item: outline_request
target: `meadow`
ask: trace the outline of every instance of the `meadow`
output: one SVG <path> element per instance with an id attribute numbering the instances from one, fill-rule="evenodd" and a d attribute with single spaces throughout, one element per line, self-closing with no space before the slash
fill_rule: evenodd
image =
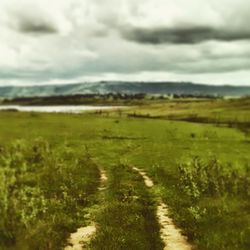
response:
<path id="1" fill-rule="evenodd" d="M 175 223 L 182 231 L 194 249 L 207 250 L 246 250 L 250 247 L 250 102 L 248 98 L 233 100 L 193 100 L 189 99 L 146 101 L 123 110 L 76 114 L 44 114 L 40 113 L 0 112 L 0 249 L 61 249 L 66 246 L 69 235 L 81 226 L 87 225 L 93 221 L 97 224 L 97 232 L 88 245 L 90 249 L 163 249 L 163 243 L 160 237 L 160 227 L 156 218 L 156 202 L 159 197 L 169 206 L 171 216 Z M 132 171 L 132 166 L 144 169 L 156 185 L 150 190 L 145 187 L 141 176 Z M 100 168 L 105 170 L 108 176 L 106 189 L 100 193 Z"/>

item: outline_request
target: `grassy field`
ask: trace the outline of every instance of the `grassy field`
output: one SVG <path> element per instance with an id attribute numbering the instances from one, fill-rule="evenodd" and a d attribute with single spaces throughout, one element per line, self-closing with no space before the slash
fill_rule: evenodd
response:
<path id="1" fill-rule="evenodd" d="M 0 112 L 0 197 L 0 248 L 5 249 L 61 249 L 66 243 L 69 234 L 81 225 L 85 225 L 94 220 L 98 226 L 96 235 L 90 243 L 90 249 L 163 249 L 155 213 L 155 197 L 160 197 L 170 208 L 171 216 L 196 249 L 207 250 L 246 250 L 250 248 L 250 139 L 249 134 L 250 106 L 249 99 L 243 100 L 185 100 L 157 102 L 119 112 L 74 115 L 66 114 L 44 114 L 9 112 Z M 131 166 L 136 166 L 145 170 L 157 185 L 151 190 L 147 190 L 143 184 L 142 178 L 131 171 Z M 106 170 L 108 178 L 107 187 L 100 197 L 98 191 L 100 174 L 98 166 Z"/>
<path id="2" fill-rule="evenodd" d="M 128 112 L 128 114 L 134 115 L 139 117 L 144 116 L 151 118 L 165 118 L 171 120 L 179 120 L 195 122 L 206 123 L 213 123 L 218 125 L 223 124 L 229 123 L 232 125 L 242 123 L 250 123 L 250 116 L 249 112 L 250 104 L 250 98 L 236 99 L 230 99 L 226 100 L 222 99 L 199 99 L 178 99 L 166 101 L 165 102 L 156 100 L 152 102 L 147 102 L 147 105 L 142 106 L 137 110 L 132 112 Z"/>

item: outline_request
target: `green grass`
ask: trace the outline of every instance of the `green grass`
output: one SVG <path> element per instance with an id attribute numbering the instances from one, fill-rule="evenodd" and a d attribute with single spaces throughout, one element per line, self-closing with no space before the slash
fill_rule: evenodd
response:
<path id="1" fill-rule="evenodd" d="M 244 100 L 224 101 L 211 101 L 210 107 L 207 103 L 194 102 L 178 103 L 158 103 L 154 110 L 163 115 L 166 106 L 174 105 L 171 110 L 178 115 L 181 105 L 187 105 L 182 114 L 188 117 L 193 113 L 207 117 L 211 123 L 167 120 L 166 116 L 159 119 L 139 119 L 113 113 L 100 115 L 96 114 L 73 115 L 61 114 L 40 114 L 9 112 L 0 112 L 0 142 L 3 148 L 11 148 L 10 144 L 17 140 L 25 140 L 28 156 L 36 138 L 40 137 L 49 144 L 52 151 L 50 159 L 61 159 L 63 166 L 68 166 L 68 170 L 62 173 L 62 178 L 73 167 L 75 173 L 80 173 L 86 177 L 77 179 L 79 175 L 72 175 L 79 185 L 84 185 L 78 193 L 86 193 L 89 198 L 87 203 L 81 205 L 79 217 L 74 217 L 75 210 L 64 210 L 63 216 L 70 217 L 72 221 L 68 224 L 66 230 L 59 222 L 59 229 L 54 230 L 55 234 L 53 238 L 63 239 L 62 244 L 66 242 L 66 235 L 78 226 L 86 223 L 85 216 L 89 207 L 96 202 L 96 198 L 91 195 L 95 193 L 98 180 L 98 175 L 94 161 L 107 170 L 109 178 L 108 187 L 104 194 L 105 200 L 97 203 L 99 213 L 95 214 L 99 226 L 98 233 L 92 247 L 96 249 L 101 249 L 101 243 L 123 249 L 121 233 L 130 249 L 150 249 L 148 237 L 152 237 L 151 241 L 160 249 L 159 237 L 154 215 L 154 203 L 150 194 L 145 188 L 140 178 L 134 173 L 129 171 L 125 166 L 135 165 L 146 170 L 156 184 L 156 192 L 170 207 L 170 211 L 175 222 L 184 232 L 192 243 L 202 250 L 210 249 L 245 250 L 250 249 L 249 234 L 250 224 L 248 186 L 242 186 L 242 182 L 248 183 L 250 176 L 249 170 L 250 162 L 250 142 L 248 133 L 237 126 L 219 126 L 213 121 L 215 109 L 222 120 L 228 124 L 237 116 L 238 121 L 247 123 L 249 115 L 248 102 Z M 33 172 L 29 170 L 26 179 L 38 178 L 41 174 L 53 175 L 53 164 L 39 163 Z M 73 159 L 80 159 L 86 153 L 93 158 L 84 164 L 91 171 L 81 170 L 80 165 L 73 165 Z M 149 222 L 153 224 L 157 234 L 146 234 L 145 214 L 151 218 Z M 122 203 L 121 199 L 132 186 L 132 196 L 139 196 L 138 200 L 134 200 L 129 196 L 129 202 Z M 120 223 L 122 230 L 117 229 L 121 213 L 126 218 L 132 218 L 131 226 L 127 228 L 126 221 Z M 38 182 L 35 186 L 44 193 L 49 183 Z M 205 168 L 198 171 L 193 160 L 199 158 Z M 135 112 L 152 112 L 152 106 L 139 107 Z M 215 158 L 220 170 L 213 170 L 210 163 Z M 133 219 L 135 215 L 139 216 L 139 225 L 133 225 Z M 55 181 L 61 184 L 68 181 L 66 177 Z M 210 185 L 214 187 L 213 192 L 208 192 Z M 210 173 L 212 177 L 211 182 L 207 180 Z M 34 242 L 38 241 L 39 236 L 33 238 Z M 71 155 L 70 159 L 65 159 L 67 154 Z M 110 231 L 113 238 L 107 236 Z M 231 189 L 232 183 L 237 187 Z M 139 241 L 132 242 L 133 237 Z M 87 171 L 86 175 L 80 171 Z M 27 232 L 34 232 L 28 228 Z M 180 166 L 184 167 L 185 174 Z M 16 186 L 17 191 L 22 189 Z M 64 153 L 69 149 L 70 153 Z M 221 179 L 225 180 L 223 185 Z M 139 233 L 130 234 L 135 231 Z M 10 217 L 15 221 L 15 217 Z"/>
<path id="2" fill-rule="evenodd" d="M 229 249 L 233 250 L 240 249 L 249 249 L 249 231 L 250 219 L 249 208 L 250 182 L 249 173 L 240 174 L 222 166 L 216 160 L 202 161 L 196 158 L 193 161 L 179 167 L 179 173 L 174 176 L 168 173 L 164 168 L 156 167 L 151 170 L 154 177 L 164 187 L 161 191 L 164 201 L 168 203 L 172 209 L 172 215 L 179 226 L 184 229 L 189 239 L 194 242 L 198 249 Z"/>
<path id="3" fill-rule="evenodd" d="M 127 111 L 126 113 L 131 115 L 142 116 L 147 116 L 153 118 L 155 117 L 168 119 L 173 120 L 181 120 L 193 122 L 204 123 L 213 123 L 217 125 L 223 125 L 228 124 L 232 125 L 243 124 L 247 123 L 249 126 L 250 118 L 250 98 L 243 98 L 241 99 L 228 100 L 218 99 L 180 99 L 170 101 L 166 101 L 150 102 L 146 105 L 141 106 L 139 109 L 132 109 Z"/>
<path id="4" fill-rule="evenodd" d="M 144 182 L 141 176 L 134 172 L 131 167 L 123 165 L 117 165 L 109 167 L 109 180 L 107 189 L 104 196 L 104 201 L 102 204 L 101 209 L 97 212 L 96 219 L 98 226 L 99 224 L 97 233 L 91 244 L 92 249 L 114 250 L 123 249 L 153 250 L 162 249 L 159 233 L 159 227 L 156 220 L 155 213 L 155 203 L 151 195 L 145 188 Z"/>
<path id="5" fill-rule="evenodd" d="M 46 141 L 39 139 L 32 143 L 23 141 L 19 141 L 9 146 L 1 147 L 0 166 L 0 176 L 1 180 L 0 189 L 0 210 L 1 214 L 0 223 L 0 248 L 5 249 L 60 249 L 71 231 L 85 222 L 84 217 L 86 213 L 85 209 L 91 204 L 99 182 L 99 172 L 96 166 L 85 155 L 77 155 L 71 148 L 66 145 L 62 145 L 55 150 Z"/>

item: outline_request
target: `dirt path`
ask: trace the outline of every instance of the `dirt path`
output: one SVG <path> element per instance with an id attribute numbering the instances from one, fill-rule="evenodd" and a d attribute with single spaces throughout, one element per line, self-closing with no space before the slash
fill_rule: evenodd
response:
<path id="1" fill-rule="evenodd" d="M 186 237 L 182 235 L 180 229 L 177 228 L 174 224 L 172 220 L 169 216 L 169 210 L 166 204 L 165 204 L 161 201 L 160 201 L 157 207 L 157 216 L 159 223 L 161 227 L 161 232 L 160 230 L 161 237 L 165 245 L 164 250 L 191 250 L 192 248 L 190 244 L 187 241 Z M 150 179 L 144 171 L 135 167 L 132 168 L 137 172 L 143 177 L 145 185 L 149 188 L 153 187 L 154 185 L 153 181 Z"/>
<path id="2" fill-rule="evenodd" d="M 105 189 L 106 187 L 106 185 L 105 185 L 107 181 L 107 176 L 105 171 L 101 168 L 99 169 L 100 171 L 100 187 L 97 189 L 100 191 Z"/>
<path id="3" fill-rule="evenodd" d="M 66 250 L 83 250 L 88 249 L 88 244 L 93 236 L 96 232 L 96 227 L 94 223 L 90 225 L 85 227 L 78 228 L 77 231 L 71 234 L 68 240 L 68 245 L 63 249 Z M 98 189 L 100 191 L 105 189 L 105 185 L 107 180 L 106 172 L 101 168 L 99 168 L 100 174 L 100 185 Z"/>
<path id="4" fill-rule="evenodd" d="M 96 228 L 95 225 L 90 225 L 92 226 L 83 227 L 78 229 L 77 232 L 72 233 L 68 241 L 69 245 L 64 248 L 66 250 L 80 250 L 87 249 L 87 245 L 91 238 L 95 233 L 96 232 Z"/>
<path id="5" fill-rule="evenodd" d="M 172 220 L 169 216 L 169 210 L 166 204 L 160 201 L 157 207 L 157 216 L 159 223 L 161 227 L 161 232 L 160 230 L 161 237 L 165 245 L 164 250 L 190 250 L 192 249 L 191 245 L 187 242 L 186 237 L 182 235 L 180 230 L 175 226 Z M 91 225 L 77 229 L 77 231 L 71 234 L 68 240 L 68 246 L 65 247 L 64 250 L 83 250 L 88 249 L 88 244 L 93 236 L 96 232 L 96 226 L 93 222 Z M 133 170 L 140 174 L 144 180 L 145 185 L 149 188 L 152 188 L 154 185 L 153 181 L 151 180 L 143 170 L 133 167 Z M 100 192 L 106 188 L 107 177 L 105 171 L 100 167 L 100 186 L 98 189 Z"/>

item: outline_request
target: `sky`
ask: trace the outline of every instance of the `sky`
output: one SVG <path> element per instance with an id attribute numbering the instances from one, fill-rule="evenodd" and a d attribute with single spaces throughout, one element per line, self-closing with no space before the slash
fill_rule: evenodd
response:
<path id="1" fill-rule="evenodd" d="M 250 85 L 250 0 L 128 0 L 0 0 L 0 86 L 17 85 L 55 84 L 105 80 L 152 81 L 190 81 L 199 83 L 245 85 Z"/>

